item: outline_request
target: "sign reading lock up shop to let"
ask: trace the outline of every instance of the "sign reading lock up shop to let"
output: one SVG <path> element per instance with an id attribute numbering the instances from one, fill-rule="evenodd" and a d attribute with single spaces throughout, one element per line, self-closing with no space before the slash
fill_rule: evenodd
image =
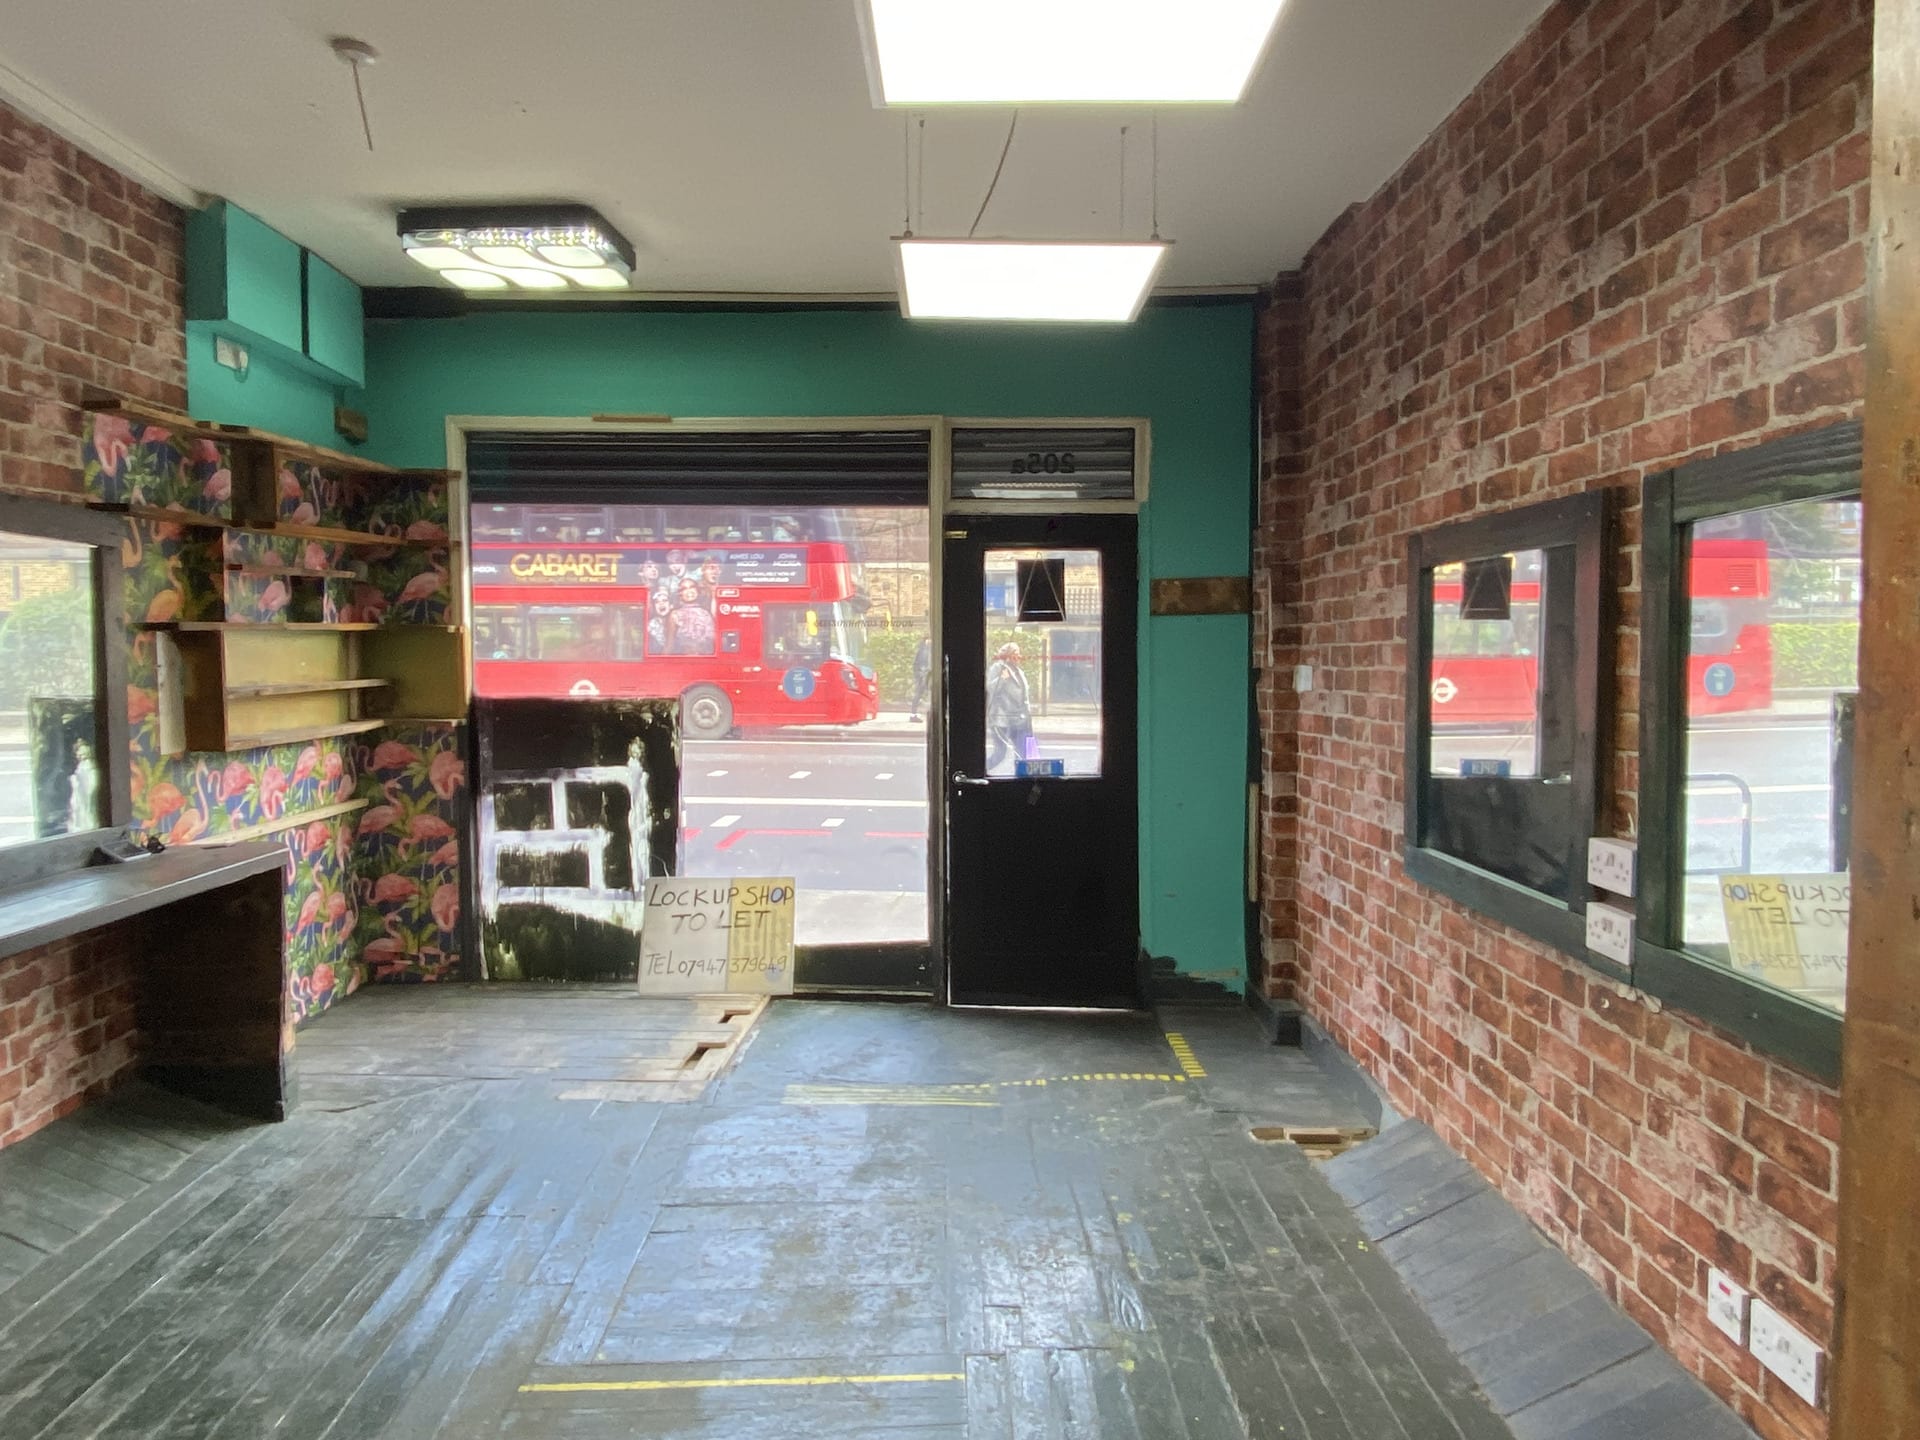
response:
<path id="1" fill-rule="evenodd" d="M 724 993 L 785 995 L 793 992 L 794 880 L 790 877 L 721 879 L 657 877 L 647 881 L 637 985 L 644 994 L 671 995 Z"/>

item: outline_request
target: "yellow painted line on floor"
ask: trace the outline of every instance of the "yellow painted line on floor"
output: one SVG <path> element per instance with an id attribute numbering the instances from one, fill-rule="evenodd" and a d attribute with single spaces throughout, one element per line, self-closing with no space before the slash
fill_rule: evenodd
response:
<path id="1" fill-rule="evenodd" d="M 840 1375 L 786 1377 L 756 1377 L 529 1383 L 519 1386 L 520 1393 L 567 1393 L 676 1391 L 702 1389 L 812 1387 L 914 1383 L 918 1384 L 964 1382 L 965 1376 L 960 1373 L 922 1373 L 918 1374 Z"/>
<path id="2" fill-rule="evenodd" d="M 784 1088 L 783 1103 L 790 1105 L 883 1105 L 997 1108 L 1000 1101 L 988 1097 L 997 1090 L 1011 1088 L 1043 1088 L 1049 1085 L 1102 1082 L 1186 1083 L 1187 1075 L 1164 1072 L 1090 1072 L 1016 1080 L 938 1085 L 793 1084 Z"/>
<path id="3" fill-rule="evenodd" d="M 1207 1073 L 1196 1057 L 1191 1047 L 1182 1034 L 1175 1032 L 1168 1032 L 1166 1038 L 1185 1075 L 1190 1078 L 1204 1078 Z"/>

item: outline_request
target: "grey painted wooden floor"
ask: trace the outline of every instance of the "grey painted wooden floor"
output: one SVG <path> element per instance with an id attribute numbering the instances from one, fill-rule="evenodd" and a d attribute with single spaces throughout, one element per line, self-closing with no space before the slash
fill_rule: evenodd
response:
<path id="1" fill-rule="evenodd" d="M 0 1236 L 30 1229 L 37 1211 L 59 1209 L 0 1273 L 0 1435 L 367 1440 L 377 1437 L 600 1437 L 1201 1440 L 1505 1440 L 1508 1432 L 1333 1192 L 1298 1150 L 1250 1140 L 1248 1123 L 1337 1123 L 1354 1119 L 1301 1055 L 1260 1046 L 1252 1019 L 1234 1010 L 1169 1014 L 1193 1050 L 1184 1066 L 1151 1018 L 1016 1017 L 883 1005 L 777 1002 L 729 1071 L 686 1104 L 625 1100 L 594 1084 L 653 1020 L 622 989 L 382 989 L 354 998 L 301 1035 L 303 1109 L 279 1127 L 236 1128 L 143 1091 L 58 1125 L 0 1156 Z M 65 1177 L 67 1209 L 48 1197 L 49 1174 Z"/>

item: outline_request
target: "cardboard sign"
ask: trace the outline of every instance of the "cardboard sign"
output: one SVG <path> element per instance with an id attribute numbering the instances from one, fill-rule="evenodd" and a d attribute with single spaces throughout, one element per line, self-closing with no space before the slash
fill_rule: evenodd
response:
<path id="1" fill-rule="evenodd" d="M 1848 872 L 1823 874 L 1773 875 L 1726 875 L 1721 878 L 1721 893 L 1733 968 L 1780 988 L 1802 993 L 1842 993 L 1846 978 L 1851 886 Z"/>
<path id="2" fill-rule="evenodd" d="M 658 877 L 647 880 L 637 985 L 643 994 L 672 995 L 718 993 L 786 995 L 793 992 L 794 881 L 790 878 L 710 879 Z"/>

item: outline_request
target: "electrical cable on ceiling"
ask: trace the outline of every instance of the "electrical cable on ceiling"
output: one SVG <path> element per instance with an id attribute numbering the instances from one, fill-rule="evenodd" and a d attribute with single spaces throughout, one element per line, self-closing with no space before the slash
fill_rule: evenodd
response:
<path id="1" fill-rule="evenodd" d="M 1013 113 L 1005 141 L 995 170 L 986 193 L 973 223 L 968 232 L 968 238 L 973 238 L 990 203 L 1005 165 L 1020 113 L 1017 107 Z"/>
<path id="2" fill-rule="evenodd" d="M 926 116 L 920 115 L 917 122 L 916 190 L 915 199 L 915 223 L 920 231 L 925 231 L 924 203 L 925 148 Z"/>
<path id="3" fill-rule="evenodd" d="M 1157 110 L 1152 113 L 1151 137 L 1152 143 L 1152 167 L 1150 192 L 1151 200 L 1152 240 L 1160 241 L 1158 217 L 1158 178 L 1159 172 L 1158 155 L 1158 117 Z"/>
<path id="4" fill-rule="evenodd" d="M 903 117 L 903 233 L 910 237 L 914 232 L 911 200 L 912 194 L 911 183 L 912 130 L 910 117 Z"/>
<path id="5" fill-rule="evenodd" d="M 1122 125 L 1120 129 L 1119 200 L 1119 234 L 1124 239 L 1126 232 L 1126 195 L 1127 139 L 1129 127 Z"/>
<path id="6" fill-rule="evenodd" d="M 355 94 L 367 149 L 372 153 L 374 146 L 361 78 L 361 66 L 377 63 L 379 53 L 365 41 L 343 36 L 335 38 L 329 43 L 333 53 L 351 68 Z"/>

